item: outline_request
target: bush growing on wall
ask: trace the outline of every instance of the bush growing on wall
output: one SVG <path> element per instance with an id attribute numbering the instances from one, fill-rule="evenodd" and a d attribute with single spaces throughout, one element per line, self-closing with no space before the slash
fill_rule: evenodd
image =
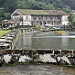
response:
<path id="1" fill-rule="evenodd" d="M 73 21 L 73 25 L 75 28 L 75 21 Z"/>
<path id="2" fill-rule="evenodd" d="M 35 29 L 38 30 L 39 29 L 39 25 L 35 25 Z"/>

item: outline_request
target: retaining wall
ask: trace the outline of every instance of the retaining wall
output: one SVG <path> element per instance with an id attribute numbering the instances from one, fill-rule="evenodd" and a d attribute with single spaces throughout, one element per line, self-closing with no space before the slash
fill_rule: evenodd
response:
<path id="1" fill-rule="evenodd" d="M 31 54 L 31 55 L 39 53 L 37 54 L 47 54 L 48 53 L 55 54 L 59 55 L 58 54 L 69 56 L 68 55 L 74 56 L 72 55 L 75 55 L 75 50 L 56 50 L 44 49 L 23 49 L 25 50 L 17 49 L 11 49 L 9 50 L 0 50 L 0 55 L 7 54 L 13 54 L 11 53 L 16 54 L 20 54 L 18 53 L 25 54 L 29 54 L 27 55 Z"/>

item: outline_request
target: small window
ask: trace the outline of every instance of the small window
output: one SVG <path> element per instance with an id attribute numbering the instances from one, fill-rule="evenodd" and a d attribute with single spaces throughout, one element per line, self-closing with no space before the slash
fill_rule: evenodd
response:
<path id="1" fill-rule="evenodd" d="M 35 17 L 34 20 L 36 19 Z"/>
<path id="2" fill-rule="evenodd" d="M 52 17 L 51 19 L 53 19 Z"/>
<path id="3" fill-rule="evenodd" d="M 28 20 L 28 16 L 26 16 L 26 20 Z"/>
<path id="4" fill-rule="evenodd" d="M 48 16 L 46 16 L 46 19 L 48 19 Z"/>
<path id="5" fill-rule="evenodd" d="M 41 18 L 38 19 L 41 20 Z"/>

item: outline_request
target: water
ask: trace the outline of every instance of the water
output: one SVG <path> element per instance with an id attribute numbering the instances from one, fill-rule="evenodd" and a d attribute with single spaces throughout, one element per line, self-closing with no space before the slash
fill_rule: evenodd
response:
<path id="1" fill-rule="evenodd" d="M 17 43 L 16 49 L 75 49 L 75 31 L 66 31 L 65 35 L 64 33 L 56 33 L 53 31 L 49 31 L 51 32 L 35 32 L 37 33 L 33 32 L 28 32 L 20 36 L 19 40 L 18 41 L 18 45 Z"/>

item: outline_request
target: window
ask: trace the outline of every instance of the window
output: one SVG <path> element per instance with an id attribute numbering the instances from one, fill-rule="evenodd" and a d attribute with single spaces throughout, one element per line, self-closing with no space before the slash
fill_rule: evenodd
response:
<path id="1" fill-rule="evenodd" d="M 53 19 L 52 17 L 51 19 Z"/>
<path id="2" fill-rule="evenodd" d="M 36 20 L 35 16 L 34 19 L 35 20 Z"/>
<path id="3" fill-rule="evenodd" d="M 46 16 L 46 19 L 48 19 L 48 16 Z"/>
<path id="4" fill-rule="evenodd" d="M 26 16 L 26 20 L 28 20 L 28 16 Z"/>
<path id="5" fill-rule="evenodd" d="M 42 22 L 40 20 L 40 25 L 42 25 Z"/>
<path id="6" fill-rule="evenodd" d="M 41 20 L 41 18 L 38 19 Z"/>
<path id="7" fill-rule="evenodd" d="M 50 24 L 50 21 L 48 21 L 48 24 Z"/>

